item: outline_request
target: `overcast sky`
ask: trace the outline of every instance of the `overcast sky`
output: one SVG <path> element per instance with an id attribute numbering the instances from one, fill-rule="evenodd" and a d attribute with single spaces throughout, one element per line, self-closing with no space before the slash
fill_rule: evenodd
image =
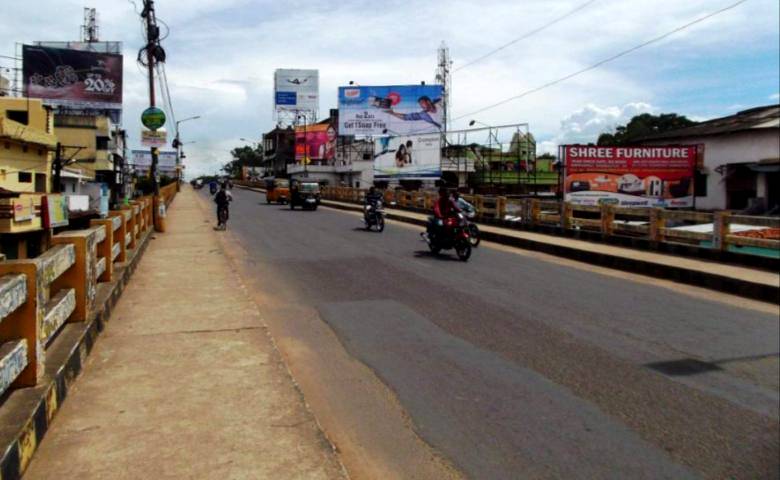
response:
<path id="1" fill-rule="evenodd" d="M 257 139 L 273 126 L 272 105 L 273 71 L 277 68 L 312 68 L 320 70 L 321 118 L 336 106 L 337 88 L 351 80 L 363 85 L 403 84 L 433 81 L 439 44 L 446 41 L 456 68 L 586 3 L 582 0 L 429 0 L 337 1 L 315 0 L 155 0 L 158 15 L 171 29 L 163 44 L 168 54 L 167 69 L 176 118 L 200 115 L 204 118 L 181 125 L 183 140 L 198 143 L 186 146 L 188 175 L 212 172 L 229 159 L 229 150 L 242 143 L 239 138 Z M 677 112 L 698 120 L 725 115 L 750 107 L 778 102 L 780 59 L 780 16 L 778 0 L 750 0 L 734 9 L 588 73 L 474 116 L 474 111 L 566 75 L 728 5 L 737 0 L 596 0 L 569 18 L 453 75 L 452 113 L 461 118 L 454 127 L 464 127 L 471 118 L 490 125 L 528 122 L 541 150 L 553 151 L 557 143 L 594 141 L 597 135 L 641 112 Z M 131 1 L 123 0 L 29 0 L 23 3 L 4 0 L 0 20 L 0 55 L 15 55 L 15 44 L 40 40 L 78 40 L 84 5 L 98 8 L 102 40 L 122 41 L 124 49 L 124 124 L 137 147 L 141 112 L 149 100 L 144 75 L 134 60 L 143 41 L 141 24 Z M 0 68 L 13 67 L 13 61 L 0 58 Z"/>

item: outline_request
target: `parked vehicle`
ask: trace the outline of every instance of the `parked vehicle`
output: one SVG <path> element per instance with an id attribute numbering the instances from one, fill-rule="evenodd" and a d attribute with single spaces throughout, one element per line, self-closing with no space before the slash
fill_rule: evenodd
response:
<path id="1" fill-rule="evenodd" d="M 372 226 L 379 232 L 383 232 L 385 225 L 385 215 L 382 201 L 377 201 L 375 205 L 370 204 L 366 204 L 364 208 L 364 222 L 366 230 L 371 230 Z"/>
<path id="2" fill-rule="evenodd" d="M 285 204 L 289 202 L 290 194 L 290 183 L 288 179 L 270 178 L 266 180 L 266 201 L 268 204 L 272 203 Z"/>
<path id="3" fill-rule="evenodd" d="M 316 210 L 320 202 L 320 191 L 319 184 L 315 182 L 303 182 L 294 180 L 290 186 L 290 199 L 289 201 L 290 209 L 293 209 L 297 206 L 307 209 Z"/>
<path id="4" fill-rule="evenodd" d="M 466 262 L 470 257 L 472 250 L 467 225 L 460 216 L 443 219 L 435 219 L 434 227 L 428 233 L 424 232 L 421 234 L 427 243 L 432 253 L 437 254 L 442 250 L 454 249 L 459 259 Z"/>

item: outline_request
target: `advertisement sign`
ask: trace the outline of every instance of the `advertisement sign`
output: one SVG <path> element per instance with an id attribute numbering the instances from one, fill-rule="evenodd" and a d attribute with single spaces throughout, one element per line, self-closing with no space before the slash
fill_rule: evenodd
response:
<path id="1" fill-rule="evenodd" d="M 96 52 L 23 45 L 23 77 L 25 94 L 30 97 L 44 99 L 45 103 L 72 108 L 101 109 L 122 109 L 122 55 Z"/>
<path id="2" fill-rule="evenodd" d="M 131 165 L 137 168 L 143 169 L 147 169 L 151 167 L 152 156 L 150 150 L 131 150 Z M 160 151 L 158 155 L 158 168 L 161 170 L 175 170 L 176 166 L 176 151 Z"/>
<path id="3" fill-rule="evenodd" d="M 610 147 L 571 145 L 561 147 L 565 166 L 565 178 L 564 182 L 565 200 L 575 204 L 588 205 L 611 204 L 630 207 L 693 207 L 694 171 L 697 158 L 697 146 Z"/>
<path id="4" fill-rule="evenodd" d="M 149 107 L 142 112 L 141 119 L 142 125 L 151 130 L 156 130 L 160 128 L 165 124 L 166 120 L 166 116 L 164 111 L 156 107 Z"/>
<path id="5" fill-rule="evenodd" d="M 339 135 L 378 135 L 389 134 L 394 136 L 439 132 L 443 127 L 442 85 L 410 85 L 408 86 L 361 86 L 339 87 L 338 103 L 339 107 Z"/>
<path id="6" fill-rule="evenodd" d="M 313 160 L 323 164 L 330 165 L 335 164 L 336 149 L 337 143 L 337 134 L 335 126 L 328 124 L 314 124 L 305 126 L 297 126 L 295 129 L 296 142 L 295 143 L 295 153 L 296 163 L 303 164 L 301 163 L 309 164 Z"/>
<path id="7" fill-rule="evenodd" d="M 417 180 L 428 179 L 437 179 L 441 177 L 441 134 L 425 134 L 396 137 L 384 137 L 377 140 L 375 144 L 374 165 L 374 178 L 378 180 L 403 179 Z"/>
<path id="8" fill-rule="evenodd" d="M 149 130 L 141 130 L 141 144 L 145 146 L 156 147 L 161 147 L 167 145 L 167 132 L 160 130 L 155 131 Z"/>
<path id="9" fill-rule="evenodd" d="M 69 211 L 68 197 L 61 195 L 47 195 L 44 200 L 43 204 L 43 216 L 44 228 L 53 228 L 68 225 L 69 221 L 68 217 Z"/>
<path id="10" fill-rule="evenodd" d="M 13 217 L 15 222 L 27 221 L 35 218 L 35 211 L 33 198 L 28 196 L 13 199 Z"/>
<path id="11" fill-rule="evenodd" d="M 319 104 L 319 75 L 318 70 L 282 69 L 277 69 L 274 74 L 275 106 L 277 110 L 304 111 L 314 111 L 318 110 Z"/>

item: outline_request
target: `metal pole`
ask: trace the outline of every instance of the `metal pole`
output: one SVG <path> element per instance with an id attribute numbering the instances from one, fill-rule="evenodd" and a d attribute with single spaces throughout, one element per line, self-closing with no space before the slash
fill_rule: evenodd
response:
<path id="1" fill-rule="evenodd" d="M 61 181 L 62 159 L 62 145 L 58 142 L 56 145 L 56 149 L 54 167 L 54 177 L 53 182 L 52 189 L 54 193 L 61 193 Z"/>
<path id="2" fill-rule="evenodd" d="M 150 107 L 155 107 L 156 103 L 154 81 L 154 73 L 155 59 L 153 51 L 156 44 L 157 36 L 155 32 L 157 28 L 154 21 L 154 11 L 153 0 L 144 0 L 144 11 L 146 19 L 147 37 L 147 44 L 146 48 L 147 60 Z M 152 178 L 154 193 L 155 197 L 159 195 L 159 185 L 157 176 L 158 162 L 158 156 L 156 147 L 150 147 L 151 159 L 150 174 Z"/>

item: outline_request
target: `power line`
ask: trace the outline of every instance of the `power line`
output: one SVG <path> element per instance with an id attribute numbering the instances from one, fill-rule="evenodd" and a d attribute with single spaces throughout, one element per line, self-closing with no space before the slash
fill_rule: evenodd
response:
<path id="1" fill-rule="evenodd" d="M 602 60 L 592 65 L 565 76 L 549 82 L 496 103 L 485 107 L 465 115 L 459 116 L 453 120 L 457 120 L 475 115 L 507 103 L 527 96 L 570 79 L 581 74 L 595 69 L 607 63 L 615 60 L 666 38 L 672 35 L 727 11 L 731 10 L 749 0 L 741 0 L 737 2 L 674 29 L 654 38 Z"/>
<path id="2" fill-rule="evenodd" d="M 584 9 L 593 3 L 594 3 L 598 0 L 589 0 L 563 15 L 554 19 L 551 21 L 514 39 L 467 63 L 453 70 L 453 73 L 479 62 L 505 49 L 546 29 Z"/>

